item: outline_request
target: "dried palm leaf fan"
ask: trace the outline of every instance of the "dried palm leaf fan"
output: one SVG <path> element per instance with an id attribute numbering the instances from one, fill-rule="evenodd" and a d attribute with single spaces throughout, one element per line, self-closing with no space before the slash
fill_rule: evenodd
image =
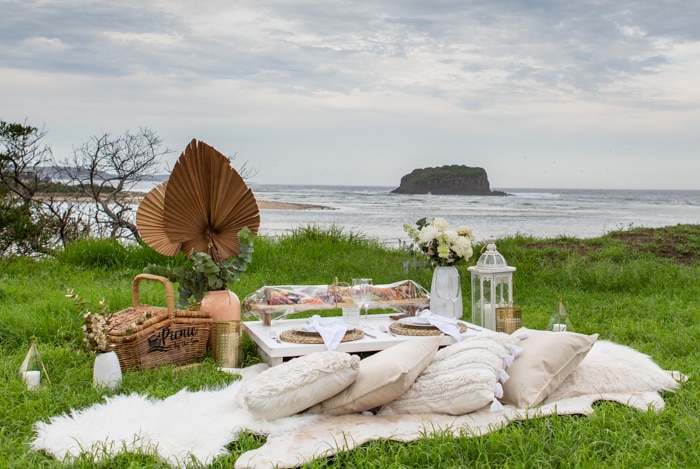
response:
<path id="1" fill-rule="evenodd" d="M 137 213 L 137 225 L 144 241 L 156 251 L 171 256 L 181 252 L 189 253 L 193 249 L 199 252 L 207 252 L 216 262 L 221 261 L 241 253 L 237 233 L 244 227 L 248 227 L 253 234 L 257 234 L 260 223 L 259 209 L 253 193 L 241 177 L 231 166 L 229 159 L 209 145 L 193 139 L 176 163 L 168 181 L 149 192 L 142 202 Z"/>
<path id="2" fill-rule="evenodd" d="M 181 243 L 172 242 L 165 233 L 164 205 L 167 180 L 150 191 L 141 202 L 138 208 L 136 216 L 136 221 L 139 232 L 144 242 L 156 251 L 164 255 L 171 256 L 177 255 L 180 251 Z"/>

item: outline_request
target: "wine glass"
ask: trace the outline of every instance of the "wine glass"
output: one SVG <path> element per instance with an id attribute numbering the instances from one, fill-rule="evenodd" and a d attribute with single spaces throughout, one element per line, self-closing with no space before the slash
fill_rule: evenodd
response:
<path id="1" fill-rule="evenodd" d="M 372 296 L 371 288 L 372 284 L 372 278 L 352 278 L 351 296 L 353 301 L 359 308 L 365 307 L 365 323 L 367 323 L 368 313 L 369 306 L 371 302 Z"/>
<path id="2" fill-rule="evenodd" d="M 460 277 L 455 271 L 449 276 L 450 290 L 450 297 L 452 304 L 452 316 L 458 319 L 458 313 L 457 302 L 461 300 L 461 286 Z"/>
<path id="3" fill-rule="evenodd" d="M 352 281 L 352 285 L 349 291 L 351 300 L 352 300 L 360 311 L 360 317 L 361 315 L 361 309 L 365 302 L 365 298 L 362 286 L 361 279 L 353 278 Z"/>

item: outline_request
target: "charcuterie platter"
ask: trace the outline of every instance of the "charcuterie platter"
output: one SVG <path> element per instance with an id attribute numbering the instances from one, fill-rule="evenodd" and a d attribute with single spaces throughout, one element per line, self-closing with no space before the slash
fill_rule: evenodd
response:
<path id="1" fill-rule="evenodd" d="M 350 287 L 336 283 L 327 285 L 266 286 L 257 290 L 245 298 L 242 304 L 246 314 L 254 316 L 268 324 L 274 319 L 278 319 L 293 313 L 312 310 L 327 310 L 355 306 L 350 296 Z M 369 286 L 371 298 L 369 309 L 393 309 L 403 314 L 413 316 L 417 312 L 429 306 L 429 294 L 424 288 L 411 280 L 405 280 L 394 283 Z"/>

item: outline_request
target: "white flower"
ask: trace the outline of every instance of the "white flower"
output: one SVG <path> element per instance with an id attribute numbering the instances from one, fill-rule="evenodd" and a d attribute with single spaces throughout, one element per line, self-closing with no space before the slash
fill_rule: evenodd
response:
<path id="1" fill-rule="evenodd" d="M 469 258 L 473 255 L 473 250 L 469 238 L 464 237 L 460 237 L 454 241 L 451 248 L 455 253 L 458 257 Z"/>
<path id="2" fill-rule="evenodd" d="M 455 242 L 459 237 L 459 235 L 457 231 L 453 230 L 445 230 L 444 233 L 448 242 L 451 244 L 455 243 Z"/>
<path id="3" fill-rule="evenodd" d="M 461 226 L 456 230 L 450 229 L 446 220 L 442 218 L 434 218 L 431 222 L 426 224 L 424 218 L 416 222 L 418 229 L 405 223 L 404 230 L 414 242 L 414 246 L 424 253 L 432 263 L 439 265 L 451 265 L 463 259 L 469 259 L 473 254 L 472 244 L 473 236 L 471 230 L 466 226 Z"/>
<path id="4" fill-rule="evenodd" d="M 435 226 L 430 225 L 426 225 L 423 229 L 421 229 L 418 241 L 421 244 L 428 244 L 439 236 L 440 232 Z"/>
<path id="5" fill-rule="evenodd" d="M 464 225 L 461 226 L 457 228 L 457 232 L 460 236 L 464 236 L 468 238 L 472 238 L 473 234 L 470 228 Z"/>
<path id="6" fill-rule="evenodd" d="M 443 218 L 434 218 L 431 222 L 430 224 L 436 228 L 441 231 L 446 231 L 449 227 L 449 225 L 447 221 Z"/>

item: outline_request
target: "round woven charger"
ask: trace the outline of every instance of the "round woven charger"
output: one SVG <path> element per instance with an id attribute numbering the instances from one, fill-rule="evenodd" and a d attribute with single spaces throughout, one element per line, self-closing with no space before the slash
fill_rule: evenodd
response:
<path id="1" fill-rule="evenodd" d="M 402 335 L 415 336 L 432 336 L 441 335 L 444 333 L 437 328 L 417 327 L 406 326 L 406 325 L 397 322 L 389 325 L 389 329 L 396 334 Z M 460 333 L 466 332 L 467 328 L 466 324 L 458 322 Z"/>
<path id="2" fill-rule="evenodd" d="M 286 330 L 279 335 L 279 338 L 283 341 L 292 343 L 309 344 L 324 344 L 323 339 L 318 333 L 310 333 L 293 330 Z M 364 332 L 358 329 L 349 329 L 345 334 L 341 341 L 344 342 L 358 340 L 364 337 Z"/>

